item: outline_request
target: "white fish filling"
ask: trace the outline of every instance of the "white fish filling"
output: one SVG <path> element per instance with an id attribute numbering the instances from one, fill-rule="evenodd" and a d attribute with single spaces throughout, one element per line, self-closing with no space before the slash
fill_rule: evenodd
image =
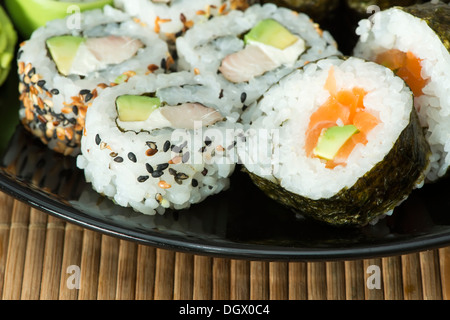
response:
<path id="1" fill-rule="evenodd" d="M 94 38 L 89 38 L 80 45 L 74 59 L 70 70 L 70 74 L 85 76 L 93 72 L 105 69 L 110 65 L 119 64 L 135 56 L 139 49 L 143 47 L 143 43 L 139 40 L 124 37 L 108 36 L 110 37 Z"/>
<path id="2" fill-rule="evenodd" d="M 306 45 L 304 40 L 297 36 L 296 37 L 298 40 L 293 44 L 285 49 L 281 49 L 256 41 L 249 41 L 245 48 L 243 50 L 230 54 L 222 61 L 222 65 L 219 69 L 224 77 L 229 81 L 236 83 L 249 81 L 255 77 L 260 76 L 281 66 L 292 66 L 306 50 Z"/>
<path id="3" fill-rule="evenodd" d="M 225 119 L 217 110 L 202 105 L 198 103 L 185 103 L 178 106 L 169 106 L 161 107 L 152 112 L 148 118 L 144 121 L 122 121 L 118 118 L 116 121 L 117 125 L 124 131 L 132 131 L 137 132 L 146 131 L 150 132 L 154 130 L 167 128 L 178 129 L 188 129 L 188 130 L 210 126 Z"/>
<path id="4" fill-rule="evenodd" d="M 305 52 L 306 48 L 306 44 L 304 40 L 297 36 L 296 37 L 298 40 L 293 44 L 283 50 L 277 48 L 263 43 L 251 40 L 248 41 L 248 45 L 253 45 L 259 47 L 277 66 L 286 65 L 292 65 L 298 58 L 301 54 Z"/>

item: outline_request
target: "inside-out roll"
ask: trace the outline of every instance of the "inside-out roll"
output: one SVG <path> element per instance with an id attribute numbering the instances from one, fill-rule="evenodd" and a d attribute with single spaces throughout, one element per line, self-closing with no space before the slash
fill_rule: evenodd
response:
<path id="1" fill-rule="evenodd" d="M 297 212 L 334 225 L 364 225 L 392 212 L 416 188 L 422 186 L 428 168 L 430 151 L 424 136 L 414 107 L 412 94 L 401 78 L 385 67 L 356 58 L 340 58 L 334 57 L 311 63 L 295 71 L 279 81 L 257 102 L 250 107 L 243 116 L 246 128 L 245 139 L 239 140 L 238 149 L 241 162 L 255 183 L 269 196 Z"/>
<path id="2" fill-rule="evenodd" d="M 88 112 L 86 120 L 85 134 L 82 139 L 82 153 L 77 160 L 78 167 L 84 171 L 87 180 L 97 192 L 111 199 L 117 204 L 124 207 L 131 207 L 137 211 L 146 214 L 162 214 L 168 210 L 181 210 L 189 207 L 227 189 L 229 185 L 229 178 L 235 169 L 236 159 L 234 133 L 238 124 L 222 115 L 218 108 L 217 95 L 202 79 L 186 72 L 135 77 L 122 86 L 105 89 L 104 94 L 96 100 Z"/>
<path id="3" fill-rule="evenodd" d="M 420 121 L 426 132 L 426 137 L 432 151 L 431 164 L 431 169 L 427 177 L 428 181 L 435 181 L 443 177 L 447 174 L 450 164 L 450 83 L 449 79 L 450 69 L 450 31 L 450 5 L 440 2 L 430 2 L 406 7 L 396 7 L 378 12 L 369 19 L 360 21 L 357 31 L 359 40 L 354 50 L 355 56 L 374 61 L 392 69 L 396 74 L 404 79 L 411 88 L 414 94 L 415 105 L 419 115 Z"/>
<path id="4" fill-rule="evenodd" d="M 262 95 L 269 87 L 298 66 L 302 66 L 306 63 L 330 56 L 340 54 L 335 41 L 329 32 L 322 30 L 305 14 L 271 4 L 260 5 L 256 3 L 245 10 L 233 10 L 226 15 L 216 16 L 203 23 L 196 24 L 176 41 L 179 59 L 179 68 L 210 77 L 211 83 L 215 83 L 223 89 L 221 99 L 229 101 L 233 111 L 241 113 L 244 108 L 252 103 Z"/>
<path id="5" fill-rule="evenodd" d="M 161 61 L 167 61 L 169 53 L 168 45 L 151 30 L 134 21 L 132 17 L 121 11 L 107 6 L 103 9 L 93 10 L 52 21 L 34 32 L 30 39 L 21 44 L 18 54 L 18 66 L 20 101 L 20 118 L 24 126 L 53 150 L 66 155 L 77 155 L 80 150 L 80 141 L 84 126 L 86 111 L 106 87 L 121 85 L 133 76 L 165 72 L 166 64 L 162 65 Z"/>

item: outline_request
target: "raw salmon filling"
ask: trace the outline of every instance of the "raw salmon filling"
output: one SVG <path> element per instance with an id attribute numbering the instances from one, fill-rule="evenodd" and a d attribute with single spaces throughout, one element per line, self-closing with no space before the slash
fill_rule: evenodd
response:
<path id="1" fill-rule="evenodd" d="M 416 97 L 423 96 L 423 89 L 429 81 L 422 77 L 422 71 L 421 60 L 415 56 L 412 52 L 409 51 L 405 53 L 397 49 L 392 49 L 378 55 L 375 60 L 378 63 L 392 70 L 400 77 L 406 82 L 413 92 Z"/>
<path id="2" fill-rule="evenodd" d="M 332 169 L 340 165 L 345 166 L 348 158 L 358 143 L 359 144 L 367 145 L 367 134 L 380 123 L 378 118 L 365 110 L 363 99 L 367 93 L 363 89 L 356 87 L 351 90 L 337 90 L 336 81 L 333 68 L 331 68 L 324 88 L 330 93 L 329 99 L 312 114 L 306 134 L 306 142 L 305 146 L 306 152 L 309 157 L 317 157 L 314 151 L 320 138 L 327 129 L 337 126 L 354 125 L 359 131 L 351 136 L 342 146 L 333 159 L 329 160 L 323 159 L 326 163 L 327 168 Z"/>

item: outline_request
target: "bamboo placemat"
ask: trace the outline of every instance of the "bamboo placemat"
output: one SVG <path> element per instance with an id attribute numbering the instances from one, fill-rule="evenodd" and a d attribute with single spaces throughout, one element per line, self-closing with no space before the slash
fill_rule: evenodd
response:
<path id="1" fill-rule="evenodd" d="M 310 300 L 447 300 L 450 296 L 450 247 L 398 256 L 364 260 L 317 262 L 275 262 L 239 260 L 201 256 L 149 247 L 104 235 L 67 223 L 28 206 L 0 192 L 0 297 L 4 300 Z M 379 271 L 380 279 L 370 277 L 378 274 L 370 270 Z"/>

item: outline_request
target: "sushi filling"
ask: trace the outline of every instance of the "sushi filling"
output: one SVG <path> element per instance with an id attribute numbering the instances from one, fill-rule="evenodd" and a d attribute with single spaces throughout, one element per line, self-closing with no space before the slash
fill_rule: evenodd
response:
<path id="1" fill-rule="evenodd" d="M 305 41 L 299 37 L 293 34 L 278 22 L 272 19 L 267 19 L 260 22 L 244 36 L 245 47 L 241 50 L 226 56 L 223 60 L 219 70 L 227 80 L 236 83 L 249 81 L 255 77 L 260 76 L 269 71 L 271 71 L 283 65 L 292 65 L 306 49 Z"/>
<path id="2" fill-rule="evenodd" d="M 48 50 L 60 73 L 65 76 L 75 75 L 82 76 L 86 76 L 90 73 L 103 70 L 112 65 L 116 65 L 124 62 L 135 56 L 141 48 L 144 48 L 144 44 L 139 40 L 124 36 L 113 36 L 89 38 L 74 36 L 56 36 L 48 39 L 46 43 Z"/>
<path id="3" fill-rule="evenodd" d="M 324 88 L 329 92 L 330 96 L 326 102 L 322 105 L 312 114 L 306 134 L 306 142 L 305 147 L 308 157 L 315 157 L 319 158 L 325 162 L 328 169 L 332 169 L 338 166 L 345 166 L 348 158 L 354 149 L 359 144 L 365 145 L 368 143 L 367 136 L 380 122 L 378 118 L 365 110 L 364 99 L 367 93 L 363 89 L 356 87 L 351 90 L 338 90 L 336 86 L 336 81 L 334 73 L 334 68 L 331 68 Z"/>
<path id="4" fill-rule="evenodd" d="M 143 131 L 150 132 L 154 130 L 167 128 L 176 129 L 192 129 L 210 126 L 220 121 L 224 121 L 224 117 L 216 110 L 199 103 L 184 103 L 174 106 L 169 106 L 156 97 L 144 95 L 139 96 L 133 95 L 121 95 L 116 100 L 116 108 L 118 116 L 116 120 L 117 125 L 121 131 L 130 131 L 139 132 Z"/>
<path id="5" fill-rule="evenodd" d="M 397 49 L 392 49 L 378 55 L 375 60 L 378 63 L 386 67 L 387 67 L 393 71 L 406 82 L 413 92 L 416 97 L 419 97 L 423 95 L 423 88 L 428 84 L 429 80 L 423 78 L 422 73 L 422 69 L 421 62 L 423 61 L 418 58 L 411 52 L 403 52 Z"/>

